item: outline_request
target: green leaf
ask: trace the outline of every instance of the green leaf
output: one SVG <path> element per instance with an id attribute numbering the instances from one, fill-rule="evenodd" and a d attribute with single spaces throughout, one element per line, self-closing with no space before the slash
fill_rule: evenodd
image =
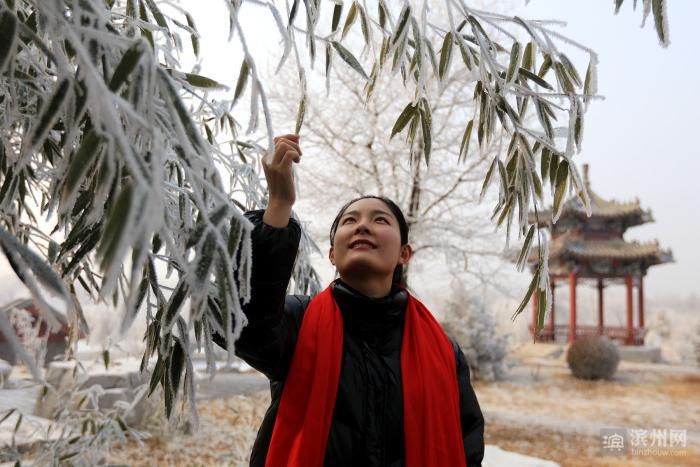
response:
<path id="1" fill-rule="evenodd" d="M 546 301 L 546 291 L 538 288 L 536 292 L 538 313 L 537 316 L 537 330 L 538 332 L 542 330 L 544 326 L 544 322 L 546 311 L 547 304 Z"/>
<path id="2" fill-rule="evenodd" d="M 131 183 L 127 183 L 122 189 L 117 199 L 110 212 L 108 221 L 106 226 L 99 246 L 97 252 L 102 259 L 101 266 L 103 270 L 109 269 L 115 259 L 122 243 L 127 241 L 126 237 L 127 233 L 126 229 L 131 223 L 126 221 L 128 220 L 133 206 L 133 188 Z"/>
<path id="3" fill-rule="evenodd" d="M 345 21 L 341 35 L 341 41 L 349 31 L 355 20 L 357 15 L 358 6 L 355 1 L 351 6 Z"/>
<path id="4" fill-rule="evenodd" d="M 151 379 L 150 379 L 148 396 L 152 395 L 158 384 L 158 383 L 162 381 L 164 372 L 164 362 L 162 358 L 158 357 L 156 364 L 151 375 Z"/>
<path id="5" fill-rule="evenodd" d="M 17 20 L 14 14 L 10 11 L 4 10 L 0 15 L 0 72 L 4 71 L 5 64 L 8 63 L 13 53 L 16 38 Z"/>
<path id="6" fill-rule="evenodd" d="M 385 30 L 386 22 L 386 7 L 383 0 L 379 0 L 378 5 L 378 16 L 380 27 Z"/>
<path id="7" fill-rule="evenodd" d="M 521 67 L 519 70 L 519 74 L 541 86 L 552 91 L 553 87 L 549 83 L 539 76 L 526 69 Z"/>
<path id="8" fill-rule="evenodd" d="M 179 338 L 173 337 L 174 340 L 170 358 L 169 359 L 169 366 L 168 370 L 170 383 L 173 391 L 173 400 L 176 400 L 180 384 L 181 377 L 185 362 L 185 352 Z M 166 415 L 170 418 L 170 412 Z"/>
<path id="9" fill-rule="evenodd" d="M 185 14 L 188 25 L 194 32 L 190 34 L 191 41 L 193 50 L 195 57 L 199 58 L 199 50 L 200 52 L 199 43 L 199 38 L 197 32 L 196 34 L 197 29 L 196 28 L 195 23 L 192 17 L 189 13 L 185 12 Z"/>
<path id="10" fill-rule="evenodd" d="M 105 369 L 107 370 L 109 369 L 110 359 L 110 355 L 109 350 L 105 349 L 102 353 L 103 361 Z"/>
<path id="11" fill-rule="evenodd" d="M 360 74 L 366 80 L 370 79 L 362 68 L 360 64 L 351 52 L 349 51 L 339 43 L 335 41 L 331 41 L 331 43 L 338 53 L 343 60 Z"/>
<path id="12" fill-rule="evenodd" d="M 593 88 L 595 78 L 594 73 L 595 73 L 593 60 L 592 58 L 589 62 L 584 82 L 584 103 L 588 103 L 591 96 L 595 91 Z"/>
<path id="13" fill-rule="evenodd" d="M 506 75 L 506 82 L 512 82 L 518 70 L 518 65 L 520 61 L 520 42 L 514 42 L 511 50 L 510 57 L 510 61 Z"/>
<path id="14" fill-rule="evenodd" d="M 191 85 L 196 87 L 203 88 L 226 88 L 226 86 L 214 80 L 207 77 L 195 74 L 188 73 L 184 73 L 185 80 Z"/>
<path id="15" fill-rule="evenodd" d="M 121 85 L 125 82 L 127 78 L 134 70 L 137 66 L 140 59 L 144 52 L 144 49 L 141 41 L 137 40 L 126 51 L 122 57 L 113 74 L 109 84 L 109 88 L 111 91 L 116 93 Z"/>
<path id="16" fill-rule="evenodd" d="M 190 289 L 187 282 L 182 278 L 181 278 L 171 295 L 166 306 L 162 324 L 164 329 L 169 329 L 174 323 L 182 304 L 186 298 L 187 294 Z"/>
<path id="17" fill-rule="evenodd" d="M 480 194 L 480 198 L 483 199 L 484 196 L 489 185 L 494 171 L 498 163 L 498 157 L 495 157 L 492 162 L 487 172 L 483 182 Z"/>
<path id="18" fill-rule="evenodd" d="M 332 29 L 331 27 L 332 32 L 336 32 L 336 31 L 338 27 L 341 16 L 342 15 L 343 5 L 342 3 L 334 5 L 332 24 Z"/>
<path id="19" fill-rule="evenodd" d="M 536 53 L 536 49 L 533 42 L 528 42 L 525 48 L 523 55 L 522 64 L 522 68 L 528 71 L 532 71 L 534 67 Z"/>
<path id="20" fill-rule="evenodd" d="M 460 147 L 459 161 L 466 160 L 468 153 L 474 121 L 472 118 L 467 124 L 463 136 Z"/>
<path id="21" fill-rule="evenodd" d="M 141 20 L 146 23 L 150 23 L 149 22 L 148 14 L 145 5 L 144 1 L 138 1 L 139 9 L 139 15 Z M 153 35 L 150 30 L 146 27 L 141 27 L 140 29 L 143 35 L 146 39 L 150 45 L 151 50 L 155 50 L 154 47 L 154 42 Z"/>
<path id="22" fill-rule="evenodd" d="M 291 7 L 290 12 L 288 23 L 290 30 L 292 26 L 297 13 L 298 5 L 298 0 L 294 0 Z"/>
<path id="23" fill-rule="evenodd" d="M 430 157 L 432 142 L 432 137 L 431 133 L 432 129 L 432 116 L 429 104 L 426 98 L 422 98 L 419 102 L 423 140 L 424 155 L 426 164 L 428 166 Z"/>
<path id="24" fill-rule="evenodd" d="M 615 14 L 618 14 L 622 5 L 623 5 L 624 1 L 625 0 L 615 0 Z"/>
<path id="25" fill-rule="evenodd" d="M 550 164 L 550 172 L 549 174 L 550 184 L 553 188 L 555 183 L 560 159 L 560 156 L 556 153 L 552 153 Z"/>
<path id="26" fill-rule="evenodd" d="M 530 227 L 526 236 L 517 261 L 518 270 L 522 270 L 527 260 L 530 249 L 534 236 L 536 227 L 533 223 Z"/>
<path id="27" fill-rule="evenodd" d="M 515 319 L 523 310 L 527 304 L 530 300 L 538 284 L 540 275 L 540 269 L 538 268 L 535 273 L 529 285 L 526 293 L 523 299 L 513 315 L 511 319 Z"/>
<path id="28" fill-rule="evenodd" d="M 533 181 L 534 189 L 536 195 L 541 201 L 543 198 L 543 189 L 541 180 L 539 176 L 538 175 L 536 170 L 532 170 L 531 172 L 531 176 Z"/>
<path id="29" fill-rule="evenodd" d="M 154 0 L 142 0 L 140 1 L 145 2 L 153 15 L 156 22 L 161 28 L 169 29 L 166 21 L 164 16 L 155 3 Z"/>
<path id="30" fill-rule="evenodd" d="M 575 89 L 574 85 L 569 76 L 564 66 L 561 62 L 554 62 L 553 64 L 555 72 L 560 84 L 566 94 L 575 94 Z"/>
<path id="31" fill-rule="evenodd" d="M 244 91 L 248 79 L 249 73 L 249 67 L 248 63 L 245 58 L 242 62 L 234 94 L 234 98 L 233 103 L 235 103 Z"/>
<path id="32" fill-rule="evenodd" d="M 0 245 L 7 258 L 20 280 L 25 281 L 23 270 L 17 262 L 20 258 L 41 284 L 57 295 L 66 296 L 66 292 L 62 281 L 58 274 L 48 265 L 44 259 L 17 239 L 16 237 L 0 226 Z"/>
<path id="33" fill-rule="evenodd" d="M 411 9 L 409 4 L 405 3 L 401 13 L 399 19 L 396 29 L 394 32 L 391 43 L 391 47 L 393 47 L 398 43 L 399 39 L 403 38 L 406 28 L 409 22 L 409 19 L 411 15 Z"/>
<path id="34" fill-rule="evenodd" d="M 576 68 L 573 64 L 568 58 L 565 54 L 561 53 L 559 56 L 568 74 L 573 80 L 576 85 L 580 87 L 583 84 Z"/>
<path id="35" fill-rule="evenodd" d="M 39 145 L 53 126 L 58 118 L 59 113 L 68 94 L 71 82 L 67 78 L 60 81 L 54 92 L 48 102 L 42 110 L 38 125 L 34 129 L 31 140 L 33 146 L 35 147 Z"/>
<path id="36" fill-rule="evenodd" d="M 577 147 L 580 152 L 581 148 L 582 139 L 583 121 L 583 107 L 579 100 L 577 107 L 576 108 L 576 112 L 574 126 L 574 139 Z"/>
<path id="37" fill-rule="evenodd" d="M 552 60 L 550 55 L 545 53 L 545 57 L 538 71 L 537 75 L 541 76 L 539 77 L 544 77 L 549 70 L 551 69 L 552 65 Z"/>
<path id="38" fill-rule="evenodd" d="M 542 126 L 549 141 L 553 141 L 554 137 L 554 132 L 550 118 L 546 110 L 548 105 L 542 101 L 538 100 L 536 103 L 536 109 L 538 118 Z"/>
<path id="39" fill-rule="evenodd" d="M 444 77 L 450 65 L 453 46 L 453 37 L 452 32 L 447 32 L 444 38 L 440 54 L 440 58 L 438 70 L 439 70 L 439 78 L 441 81 Z"/>
<path id="40" fill-rule="evenodd" d="M 564 197 L 566 193 L 567 183 L 569 175 L 569 162 L 565 159 L 559 163 L 556 176 L 554 200 L 553 211 L 554 215 L 557 215 L 560 211 Z"/>
<path id="41" fill-rule="evenodd" d="M 76 192 L 84 178 L 85 174 L 90 167 L 92 161 L 99 151 L 101 139 L 93 129 L 88 132 L 85 136 L 78 150 L 70 162 L 67 171 L 63 185 L 61 199 L 64 203 L 71 199 Z"/>
<path id="42" fill-rule="evenodd" d="M 295 131 L 294 133 L 298 135 L 300 132 L 304 119 L 305 114 L 306 98 L 305 93 L 300 100 L 296 120 Z"/>
<path id="43" fill-rule="evenodd" d="M 190 142 L 195 149 L 201 152 L 205 151 L 200 131 L 195 125 L 190 114 L 179 95 L 167 71 L 162 68 L 158 68 L 157 71 L 165 88 L 169 94 L 170 100 L 186 134 Z M 182 151 L 181 157 L 186 157 L 184 151 Z"/>
<path id="44" fill-rule="evenodd" d="M 669 43 L 668 31 L 666 30 L 667 26 L 667 20 L 664 16 L 665 11 L 664 4 L 667 0 L 652 0 L 652 9 L 656 31 L 660 42 L 662 46 L 666 47 Z"/>
<path id="45" fill-rule="evenodd" d="M 549 176 L 549 168 L 551 160 L 551 156 L 552 154 L 550 148 L 544 147 L 541 154 L 541 176 L 542 180 L 546 180 Z"/>
<path id="46" fill-rule="evenodd" d="M 363 7 L 362 6 L 358 6 L 359 11 L 360 15 L 361 24 L 361 28 L 366 47 L 369 47 L 371 42 L 371 30 L 368 17 Z"/>
<path id="47" fill-rule="evenodd" d="M 416 107 L 414 103 L 409 103 L 403 110 L 400 114 L 395 123 L 392 129 L 391 133 L 390 138 L 393 138 L 397 133 L 401 132 L 411 119 L 414 115 L 416 111 Z"/>

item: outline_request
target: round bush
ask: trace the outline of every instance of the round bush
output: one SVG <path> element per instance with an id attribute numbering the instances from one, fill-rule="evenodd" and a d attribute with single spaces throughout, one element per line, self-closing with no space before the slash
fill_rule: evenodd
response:
<path id="1" fill-rule="evenodd" d="M 569 348 L 566 357 L 568 365 L 571 370 L 574 377 L 582 379 L 609 379 L 614 375 L 620 360 L 620 354 L 616 345 L 606 337 L 594 335 L 579 337 Z"/>

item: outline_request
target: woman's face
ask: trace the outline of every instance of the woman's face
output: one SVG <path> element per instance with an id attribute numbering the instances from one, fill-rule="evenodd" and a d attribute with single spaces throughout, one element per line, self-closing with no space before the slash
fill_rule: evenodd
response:
<path id="1" fill-rule="evenodd" d="M 401 245 L 400 230 L 398 221 L 389 208 L 382 200 L 371 198 L 364 198 L 349 205 L 339 220 L 333 243 L 329 252 L 329 258 L 343 278 L 366 278 L 370 276 L 386 277 L 392 275 L 395 268 L 398 264 L 405 264 L 411 257 L 411 247 L 407 245 Z"/>

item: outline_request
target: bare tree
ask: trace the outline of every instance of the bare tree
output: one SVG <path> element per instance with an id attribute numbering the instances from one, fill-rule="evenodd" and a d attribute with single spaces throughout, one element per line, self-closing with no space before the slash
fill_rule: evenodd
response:
<path id="1" fill-rule="evenodd" d="M 400 83 L 400 78 L 384 74 L 376 81 L 373 100 L 367 101 L 363 83 L 338 72 L 332 94 L 324 95 L 310 95 L 305 110 L 302 144 L 307 157 L 297 173 L 303 195 L 299 202 L 299 212 L 313 212 L 319 217 L 331 219 L 343 202 L 361 194 L 375 194 L 389 197 L 398 203 L 406 215 L 415 256 L 409 264 L 432 263 L 437 258 L 444 259 L 454 274 L 468 274 L 482 276 L 471 265 L 475 258 L 500 255 L 500 250 L 484 207 L 479 205 L 481 185 L 489 164 L 500 147 L 498 138 L 480 148 L 475 144 L 465 148 L 460 154 L 465 125 L 473 111 L 473 100 L 460 98 L 467 88 L 473 88 L 475 83 L 457 73 L 432 86 L 432 143 L 430 164 L 424 161 L 423 141 L 419 138 L 413 147 L 401 137 L 392 137 L 384 129 L 391 125 L 393 116 L 401 111 L 407 92 Z M 297 111 L 297 102 L 289 97 L 288 89 L 278 85 L 270 88 L 270 103 L 273 114 L 279 121 L 293 121 Z M 316 243 L 327 243 L 327 231 L 312 229 Z M 408 283 L 409 269 L 404 268 L 404 283 Z M 278 82 L 288 82 L 282 77 Z"/>
<path id="2" fill-rule="evenodd" d="M 557 169 L 546 171 L 556 186 L 553 215 L 556 220 L 565 193 L 572 188 L 587 197 L 573 159 L 581 145 L 584 113 L 589 100 L 596 97 L 596 53 L 557 32 L 552 22 L 531 21 L 476 9 L 463 0 L 445 0 L 446 17 L 432 15 L 428 3 L 378 1 L 371 10 L 363 0 L 342 2 L 319 0 L 280 2 L 229 0 L 230 36 L 239 44 L 244 56 L 235 90 L 220 100 L 212 100 L 206 90 L 220 86 L 209 78 L 180 70 L 178 55 L 186 41 L 197 54 L 199 33 L 189 12 L 176 8 L 165 14 L 154 0 L 6 0 L 0 2 L 0 245 L 19 278 L 27 285 L 50 327 L 58 326 L 48 311 L 46 291 L 62 297 L 74 329 L 83 321 L 76 290 L 82 287 L 101 300 L 125 304 L 125 330 L 139 312 L 148 316 L 144 368 L 152 354 L 158 356 L 151 382 L 163 385 L 168 414 L 183 385 L 194 408 L 190 335 L 206 350 L 213 373 L 212 332 L 225 335 L 229 357 L 233 355 L 235 340 L 245 322 L 240 305 L 250 298 L 250 226 L 241 211 L 265 204 L 265 195 L 254 170 L 256 156 L 272 146 L 274 127 L 267 97 L 267 84 L 258 69 L 239 15 L 242 8 L 261 8 L 277 23 L 281 61 L 296 64 L 301 95 L 297 123 L 300 128 L 307 107 L 306 62 L 325 61 L 328 81 L 333 61 L 367 82 L 367 101 L 380 95 L 375 88 L 384 69 L 400 75 L 407 94 L 400 114 L 377 107 L 378 125 L 394 134 L 405 133 L 412 149 L 412 197 L 400 193 L 415 218 L 456 210 L 459 206 L 434 202 L 442 193 L 435 187 L 422 188 L 417 152 L 427 161 L 442 147 L 433 140 L 434 85 L 449 76 L 450 65 L 470 74 L 475 85 L 454 96 L 456 101 L 472 101 L 474 112 L 465 126 L 460 152 L 473 139 L 483 150 L 501 134 L 509 140 L 508 149 L 492 156 L 483 186 L 493 181 L 500 189 L 493 215 L 508 228 L 514 220 L 520 235 L 525 235 L 523 258 L 537 235 L 527 223 L 527 210 L 542 203 L 540 166 Z M 668 43 L 664 0 L 643 0 L 644 15 L 652 14 L 661 43 Z M 537 288 L 543 313 L 547 295 L 546 254 L 541 255 L 540 265 L 519 311 Z M 351 28 L 361 29 L 366 53 L 358 59 L 343 39 Z M 580 73 L 564 52 L 572 47 L 589 54 L 588 72 Z M 215 143 L 218 131 L 234 135 L 231 150 Z M 248 113 L 247 135 L 240 135 L 241 113 Z M 250 97 L 249 113 L 235 106 L 245 95 Z M 0 328 L 7 335 L 13 330 L 0 313 Z M 424 190 L 430 195 L 424 203 L 416 195 Z M 439 234 L 456 229 L 455 225 L 445 225 Z M 51 227 L 43 228 L 38 219 L 47 219 Z M 527 36 L 527 42 L 518 40 L 515 31 Z M 303 286 L 312 284 L 298 275 Z"/>

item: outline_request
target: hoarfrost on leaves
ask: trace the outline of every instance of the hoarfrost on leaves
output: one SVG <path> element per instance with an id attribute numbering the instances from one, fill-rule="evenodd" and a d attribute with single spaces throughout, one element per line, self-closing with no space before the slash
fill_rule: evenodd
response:
<path id="1" fill-rule="evenodd" d="M 197 55 L 199 33 L 191 16 L 168 2 L 144 1 L 59 0 L 52 2 L 0 1 L 0 241 L 16 273 L 30 290 L 46 321 L 50 320 L 44 293 L 62 295 L 74 330 L 84 323 L 77 290 L 124 308 L 124 330 L 144 308 L 148 319 L 143 369 L 148 369 L 150 356 L 157 356 L 151 380 L 163 387 L 168 415 L 183 391 L 193 402 L 191 348 L 203 346 L 211 359 L 213 332 L 225 336 L 229 360 L 245 320 L 241 306 L 250 298 L 251 228 L 242 211 L 266 205 L 265 190 L 255 169 L 258 154 L 272 148 L 274 130 L 264 82 L 240 21 L 240 8 L 259 7 L 261 2 L 226 2 L 230 15 L 230 37 L 244 49 L 243 78 L 230 98 L 214 101 L 208 90 L 221 88 L 214 80 L 180 70 L 179 55 L 187 35 Z M 565 191 L 577 185 L 573 150 L 580 142 L 584 104 L 595 98 L 595 66 L 590 66 L 585 81 L 566 54 L 568 48 L 581 50 L 596 64 L 595 52 L 555 31 L 557 23 L 526 20 L 476 9 L 463 2 L 446 0 L 447 22 L 423 4 L 378 2 L 376 12 L 359 3 L 325 2 L 335 8 L 325 9 L 319 0 L 283 12 L 273 1 L 264 4 L 277 23 L 283 51 L 280 67 L 293 54 L 303 92 L 306 53 L 312 65 L 325 50 L 327 74 L 331 69 L 367 79 L 367 100 L 382 71 L 400 76 L 409 96 L 392 134 L 405 134 L 412 147 L 420 140 L 426 165 L 430 160 L 433 129 L 429 84 L 459 67 L 475 81 L 474 90 L 463 98 L 473 103 L 473 114 L 462 123 L 481 149 L 501 134 L 510 141 L 507 151 L 494 157 L 485 181 L 500 187 L 493 218 L 510 231 L 517 210 L 518 235 L 527 234 L 529 205 L 542 198 L 541 185 L 547 181 L 535 169 L 545 156 L 562 162 L 547 175 L 555 189 L 555 218 Z M 308 294 L 318 286 L 307 258 L 313 246 L 305 239 L 294 270 L 294 284 Z M 661 42 L 668 43 L 666 1 L 651 0 L 651 9 Z M 239 134 L 244 115 L 230 113 L 245 92 L 250 92 L 249 135 Z M 364 54 L 356 55 L 358 30 L 338 27 L 358 12 Z M 333 13 L 334 21 L 321 21 L 321 15 Z M 518 42 L 516 32 L 525 35 L 528 41 Z M 264 128 L 260 127 L 259 108 L 264 114 Z M 4 333 L 12 327 L 0 318 Z M 302 111 L 297 124 L 303 131 Z M 226 135 L 230 142 L 217 144 Z"/>
<path id="2" fill-rule="evenodd" d="M 475 378 L 489 381 L 501 379 L 506 376 L 508 370 L 505 361 L 508 345 L 508 336 L 501 334 L 498 330 L 493 314 L 487 310 L 482 301 L 468 294 L 461 283 L 454 281 L 452 288 L 452 294 L 446 307 L 442 323 L 446 333 L 456 340 L 460 347 Z"/>

